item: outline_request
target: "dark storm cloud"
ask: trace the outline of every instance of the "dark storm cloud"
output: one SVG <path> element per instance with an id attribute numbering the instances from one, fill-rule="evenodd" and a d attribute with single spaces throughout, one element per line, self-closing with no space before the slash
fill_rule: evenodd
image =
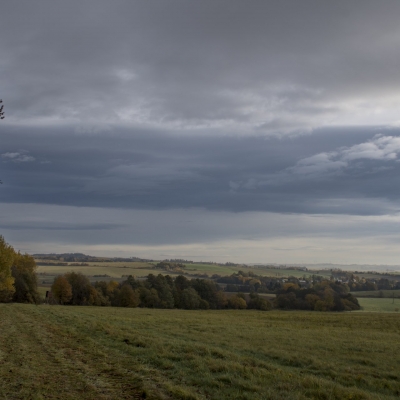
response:
<path id="1" fill-rule="evenodd" d="M 1 166 L 3 185 L 1 189 L 1 202 L 41 203 L 76 206 L 136 209 L 155 209 L 200 207 L 211 210 L 284 212 L 295 213 L 340 213 L 372 215 L 398 212 L 400 188 L 397 183 L 400 169 L 400 130 L 383 129 L 379 135 L 375 128 L 321 130 L 312 135 L 281 138 L 210 136 L 174 136 L 154 131 L 116 132 L 111 135 L 84 136 L 71 134 L 66 127 L 55 135 L 51 131 L 18 128 L 3 134 Z M 22 155 L 30 162 L 14 162 Z M 23 143 L 30 151 L 19 151 Z"/>
<path id="2" fill-rule="evenodd" d="M 39 231 L 99 231 L 97 230 L 103 231 L 114 230 L 125 226 L 122 224 L 100 223 L 83 224 L 76 221 L 73 223 L 57 223 L 46 221 L 46 223 L 39 223 L 36 221 L 31 223 L 21 222 L 17 222 L 13 221 L 12 223 L 1 223 L 1 229 L 6 230 L 24 230 L 30 231 L 34 230 Z"/>
<path id="3" fill-rule="evenodd" d="M 221 129 L 279 133 L 305 131 L 321 126 L 351 123 L 393 123 L 396 119 L 397 88 L 400 83 L 400 28 L 398 22 L 400 2 L 387 0 L 384 6 L 375 1 L 350 2 L 292 1 L 267 2 L 263 1 L 204 1 L 198 2 L 176 1 L 161 2 L 101 1 L 43 1 L 37 2 L 21 1 L 3 3 L 0 19 L 1 96 L 7 100 L 6 111 L 10 121 L 59 124 L 63 121 L 74 121 L 83 132 L 105 130 L 109 122 L 157 125 L 171 129 L 216 127 Z"/>

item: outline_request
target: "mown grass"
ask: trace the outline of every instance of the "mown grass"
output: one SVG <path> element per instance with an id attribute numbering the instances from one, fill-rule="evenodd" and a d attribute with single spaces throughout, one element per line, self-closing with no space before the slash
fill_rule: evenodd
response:
<path id="1" fill-rule="evenodd" d="M 358 298 L 359 303 L 361 307 L 360 311 L 369 312 L 397 312 L 400 314 L 400 299 L 396 298 L 394 300 L 389 298 Z M 400 318 L 399 314 L 398 318 Z"/>
<path id="2" fill-rule="evenodd" d="M 0 398 L 15 399 L 101 399 L 144 398 L 168 399 L 397 399 L 400 395 L 400 318 L 395 314 L 283 312 L 231 311 L 195 311 L 16 305 L 0 305 Z"/>
<path id="3" fill-rule="evenodd" d="M 357 297 L 362 297 L 381 298 L 379 297 L 387 298 L 391 298 L 395 297 L 396 298 L 400 298 L 400 290 L 376 290 L 374 291 L 355 291 L 350 293 Z"/>

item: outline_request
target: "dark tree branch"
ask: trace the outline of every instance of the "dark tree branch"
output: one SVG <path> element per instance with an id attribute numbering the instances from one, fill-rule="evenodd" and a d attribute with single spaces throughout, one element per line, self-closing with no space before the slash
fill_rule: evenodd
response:
<path id="1" fill-rule="evenodd" d="M 4 112 L 3 110 L 4 106 L 2 105 L 1 104 L 0 111 L 0 119 L 4 119 L 5 118 L 4 116 Z M 4 101 L 0 100 L 0 104 L 3 103 L 3 102 Z"/>

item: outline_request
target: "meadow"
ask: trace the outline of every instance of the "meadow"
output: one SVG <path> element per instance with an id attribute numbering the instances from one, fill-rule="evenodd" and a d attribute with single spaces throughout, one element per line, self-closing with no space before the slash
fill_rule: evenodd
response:
<path id="1" fill-rule="evenodd" d="M 186 271 L 192 274 L 194 273 L 205 274 L 212 276 L 213 274 L 226 275 L 230 275 L 239 271 L 250 272 L 260 276 L 285 278 L 290 276 L 298 278 L 302 278 L 304 276 L 309 276 L 314 274 L 320 276 L 329 277 L 332 273 L 328 270 L 314 270 L 304 271 L 292 268 L 285 269 L 273 268 L 266 266 L 249 266 L 245 267 L 241 266 L 227 266 L 215 264 L 206 264 L 195 263 L 191 264 L 186 264 Z"/>
<path id="2" fill-rule="evenodd" d="M 198 399 L 397 399 L 400 395 L 400 317 L 393 313 L 337 313 L 232 311 L 196 311 L 59 306 L 11 304 L 0 304 L 0 398 L 12 399 Z"/>
<path id="3" fill-rule="evenodd" d="M 36 260 L 38 265 L 37 270 L 39 281 L 39 286 L 44 287 L 50 287 L 53 282 L 55 277 L 71 271 L 75 272 L 79 272 L 87 276 L 93 282 L 100 280 L 115 280 L 121 282 L 126 276 L 131 275 L 138 278 L 145 277 L 149 274 L 178 275 L 177 273 L 167 271 L 160 269 L 154 269 L 156 262 L 150 263 L 133 261 L 129 262 L 88 262 L 86 266 L 75 265 L 57 266 L 45 265 L 41 265 L 41 260 Z M 199 263 L 187 263 L 183 274 L 190 278 L 197 276 L 207 277 L 211 277 L 216 274 L 223 276 L 234 274 L 242 270 L 246 272 L 252 272 L 257 275 L 264 276 L 284 278 L 289 276 L 293 276 L 299 278 L 313 274 L 328 277 L 330 276 L 330 271 L 304 271 L 293 269 L 286 270 L 264 267 L 223 266 L 225 265 Z"/>
<path id="4" fill-rule="evenodd" d="M 357 291 L 351 292 L 354 296 L 359 297 L 382 298 L 380 297 L 387 298 L 400 298 L 400 290 L 376 290 L 372 291 Z"/>
<path id="5" fill-rule="evenodd" d="M 369 312 L 395 312 L 399 313 L 399 319 L 400 317 L 400 298 L 395 299 L 387 298 L 367 298 L 357 297 L 358 301 L 361 307 L 360 311 Z"/>
<path id="6" fill-rule="evenodd" d="M 111 262 L 103 263 L 89 262 L 87 266 L 73 265 L 60 266 L 42 265 L 41 266 L 39 261 L 37 268 L 38 281 L 39 287 L 50 287 L 54 280 L 54 278 L 67 272 L 80 272 L 89 278 L 91 282 L 102 280 L 106 281 L 113 280 L 120 282 L 130 275 L 137 277 L 146 277 L 149 273 L 158 274 L 157 270 L 153 269 L 154 265 L 150 263 L 136 262 Z"/>

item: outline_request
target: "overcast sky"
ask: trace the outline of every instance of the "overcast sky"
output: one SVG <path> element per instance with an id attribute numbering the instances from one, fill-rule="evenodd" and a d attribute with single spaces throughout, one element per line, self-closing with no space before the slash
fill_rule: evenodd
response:
<path id="1" fill-rule="evenodd" d="M 1 4 L 0 23 L 0 96 L 3 100 L 6 118 L 0 122 L 0 232 L 16 248 L 30 253 L 79 251 L 87 254 L 243 262 L 400 264 L 400 1 L 352 1 L 186 1 L 20 0 Z"/>

